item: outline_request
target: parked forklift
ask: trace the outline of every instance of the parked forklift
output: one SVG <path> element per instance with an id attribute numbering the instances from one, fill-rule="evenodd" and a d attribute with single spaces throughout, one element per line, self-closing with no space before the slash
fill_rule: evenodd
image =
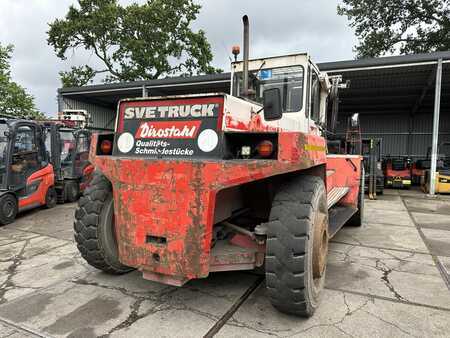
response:
<path id="1" fill-rule="evenodd" d="M 409 158 L 399 157 L 389 157 L 385 159 L 384 168 L 385 186 L 390 188 L 405 189 L 410 189 L 412 181 L 411 178 L 411 161 Z"/>
<path id="2" fill-rule="evenodd" d="M 365 192 L 372 198 L 376 198 L 376 195 L 382 195 L 384 191 L 384 176 L 382 166 L 382 139 L 362 139 L 362 154 L 364 159 L 365 177 Z"/>
<path id="3" fill-rule="evenodd" d="M 326 114 L 327 100 L 334 82 L 313 63 L 307 54 L 302 54 L 249 60 L 249 19 L 244 15 L 244 60 L 232 62 L 232 94 L 207 94 L 128 99 L 119 101 L 115 133 L 92 135 L 90 161 L 97 167 L 93 180 L 80 199 L 74 222 L 75 239 L 82 256 L 90 265 L 112 274 L 122 274 L 138 268 L 146 279 L 166 284 L 181 286 L 192 279 L 203 278 L 216 271 L 247 270 L 264 267 L 268 295 L 273 306 L 282 312 L 309 317 L 316 311 L 325 280 L 329 241 L 344 224 L 362 226 L 364 195 L 362 157 L 358 155 L 336 155 L 326 153 Z"/>
<path id="4" fill-rule="evenodd" d="M 85 189 L 92 176 L 94 169 L 89 160 L 89 152 L 91 132 L 85 129 L 79 129 L 67 126 L 67 121 L 48 121 L 43 124 L 45 132 L 45 141 L 47 150 L 50 152 L 50 158 L 54 169 L 55 177 L 55 189 L 57 193 L 58 203 L 73 202 L 77 201 L 81 192 Z"/>
<path id="5" fill-rule="evenodd" d="M 49 208 L 55 207 L 57 201 L 56 192 L 54 184 L 54 177 L 53 168 L 49 160 L 49 156 L 45 149 L 44 140 L 44 133 L 42 127 L 35 122 L 26 120 L 20 120 L 8 118 L 0 118 L 0 225 L 5 225 L 11 223 L 15 220 L 17 213 L 34 208 L 42 206 Z"/>
<path id="6" fill-rule="evenodd" d="M 438 145 L 437 165 L 436 169 L 435 190 L 436 193 L 445 194 L 450 193 L 450 142 L 445 142 Z M 431 148 L 429 148 L 427 154 L 427 160 L 421 165 L 425 167 L 425 173 L 421 182 L 422 189 L 425 193 L 429 193 L 430 189 L 431 169 Z M 442 151 L 447 151 L 447 153 L 442 153 Z"/>

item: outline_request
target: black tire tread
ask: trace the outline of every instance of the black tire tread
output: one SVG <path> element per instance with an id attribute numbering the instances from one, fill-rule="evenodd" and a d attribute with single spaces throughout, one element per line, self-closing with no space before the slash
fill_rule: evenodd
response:
<path id="1" fill-rule="evenodd" d="M 2 214 L 4 213 L 0 212 L 0 226 L 1 226 L 13 223 L 17 215 L 18 209 L 18 203 L 17 199 L 14 195 L 10 194 L 5 194 L 0 197 L 0 203 L 4 203 L 4 200 L 7 199 L 14 199 L 15 201 L 16 209 L 14 214 L 13 217 L 9 218 L 4 215 Z"/>
<path id="2" fill-rule="evenodd" d="M 99 223 L 102 210 L 108 197 L 112 192 L 112 188 L 110 182 L 99 172 L 95 172 L 93 179 L 89 186 L 84 192 L 78 203 L 78 207 L 75 213 L 74 234 L 78 249 L 83 257 L 90 265 L 107 273 L 112 274 L 123 274 L 133 270 L 126 266 L 119 266 L 110 263 L 108 257 L 103 249 L 99 236 Z"/>
<path id="3" fill-rule="evenodd" d="M 266 283 L 268 296 L 273 306 L 282 312 L 308 317 L 310 315 L 305 297 L 305 264 L 309 230 L 312 225 L 315 211 L 312 203 L 318 190 L 318 186 L 323 185 L 322 178 L 311 176 L 302 176 L 282 184 L 273 202 L 268 225 L 266 261 Z"/>

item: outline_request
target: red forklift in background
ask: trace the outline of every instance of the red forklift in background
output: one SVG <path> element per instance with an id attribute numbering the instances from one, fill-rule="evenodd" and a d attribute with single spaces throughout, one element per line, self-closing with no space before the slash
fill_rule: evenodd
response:
<path id="1" fill-rule="evenodd" d="M 60 203 L 76 201 L 91 179 L 94 168 L 89 161 L 89 152 L 91 132 L 85 129 L 79 129 L 68 126 L 66 121 L 48 121 L 44 123 L 46 148 L 50 153 L 50 160 L 53 166 L 55 175 L 55 189 L 57 193 L 58 202 Z"/>
<path id="2" fill-rule="evenodd" d="M 54 182 L 54 178 L 53 167 L 50 162 L 48 154 L 45 149 L 43 128 L 34 121 L 12 119 L 8 118 L 0 118 L 0 225 L 12 223 L 15 219 L 18 212 L 42 206 L 49 208 L 55 207 L 57 200 Z"/>
<path id="3" fill-rule="evenodd" d="M 411 178 L 411 162 L 409 158 L 389 158 L 389 157 L 385 160 L 384 167 L 385 183 L 386 187 L 397 188 L 403 188 L 410 189 L 412 181 Z"/>

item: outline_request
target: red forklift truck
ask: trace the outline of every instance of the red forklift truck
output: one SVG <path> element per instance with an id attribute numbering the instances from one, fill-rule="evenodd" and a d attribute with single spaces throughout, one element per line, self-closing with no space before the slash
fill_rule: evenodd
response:
<path id="1" fill-rule="evenodd" d="M 388 157 L 385 161 L 384 168 L 385 185 L 387 188 L 406 189 L 410 189 L 412 181 L 411 176 L 411 162 L 409 158 L 392 158 Z"/>
<path id="2" fill-rule="evenodd" d="M 0 121 L 0 154 L 1 158 L 0 167 L 0 225 L 5 225 L 11 223 L 15 220 L 17 213 L 42 206 L 49 208 L 55 207 L 57 200 L 54 179 L 53 167 L 49 161 L 49 156 L 45 149 L 44 138 L 44 133 L 42 127 L 33 121 L 10 119 L 1 118 Z"/>
<path id="3" fill-rule="evenodd" d="M 46 147 L 49 152 L 55 175 L 55 187 L 57 194 L 59 203 L 74 202 L 78 200 L 80 193 L 82 193 L 91 179 L 93 174 L 94 168 L 89 161 L 89 151 L 91 134 L 90 130 L 73 128 L 66 125 L 65 121 L 61 122 L 45 122 L 44 127 L 46 135 L 45 138 Z"/>
<path id="4" fill-rule="evenodd" d="M 283 312 L 307 317 L 311 316 L 319 305 L 319 297 L 324 286 L 329 239 L 345 224 L 361 227 L 364 201 L 364 176 L 359 155 L 327 154 L 326 115 L 327 101 L 335 83 L 312 62 L 307 54 L 300 54 L 249 60 L 248 18 L 244 16 L 244 60 L 232 64 L 232 95 L 222 93 L 131 99 L 119 101 L 115 133 L 92 136 L 90 158 L 96 169 L 93 180 L 80 199 L 74 222 L 75 239 L 82 256 L 90 265 L 112 274 L 122 274 L 137 268 L 146 279 L 166 284 L 181 286 L 192 279 L 206 278 L 211 272 L 264 269 L 268 296 L 274 307 Z"/>

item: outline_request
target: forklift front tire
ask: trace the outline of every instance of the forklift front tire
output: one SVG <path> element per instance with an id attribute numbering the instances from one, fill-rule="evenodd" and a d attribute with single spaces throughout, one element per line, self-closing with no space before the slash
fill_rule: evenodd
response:
<path id="1" fill-rule="evenodd" d="M 268 227 L 266 250 L 266 283 L 268 295 L 272 305 L 280 311 L 286 313 L 306 317 L 312 316 L 318 306 L 319 296 L 324 286 L 328 248 L 328 213 L 325 187 L 322 179 L 312 176 L 301 176 L 282 185 L 275 197 L 272 206 Z"/>
<path id="2" fill-rule="evenodd" d="M 18 203 L 16 197 L 11 194 L 6 194 L 0 197 L 0 225 L 6 225 L 12 223 L 15 219 L 17 215 L 18 209 Z"/>
<path id="3" fill-rule="evenodd" d="M 57 193 L 54 187 L 50 187 L 47 191 L 46 196 L 45 203 L 46 201 L 45 207 L 48 209 L 54 208 L 56 206 L 57 202 Z"/>
<path id="4" fill-rule="evenodd" d="M 93 179 L 89 187 L 85 190 L 83 196 L 79 199 L 78 207 L 75 213 L 75 218 L 74 227 L 77 246 L 82 256 L 90 265 L 107 273 L 112 274 L 124 274 L 134 269 L 124 265 L 119 261 L 119 257 L 114 222 L 114 205 L 112 195 L 112 188 L 110 183 L 105 176 L 99 172 L 95 172 Z"/>
<path id="5" fill-rule="evenodd" d="M 66 201 L 71 203 L 77 201 L 79 197 L 79 183 L 76 181 L 70 181 L 68 182 L 67 182 L 64 188 L 65 189 L 64 193 Z"/>

